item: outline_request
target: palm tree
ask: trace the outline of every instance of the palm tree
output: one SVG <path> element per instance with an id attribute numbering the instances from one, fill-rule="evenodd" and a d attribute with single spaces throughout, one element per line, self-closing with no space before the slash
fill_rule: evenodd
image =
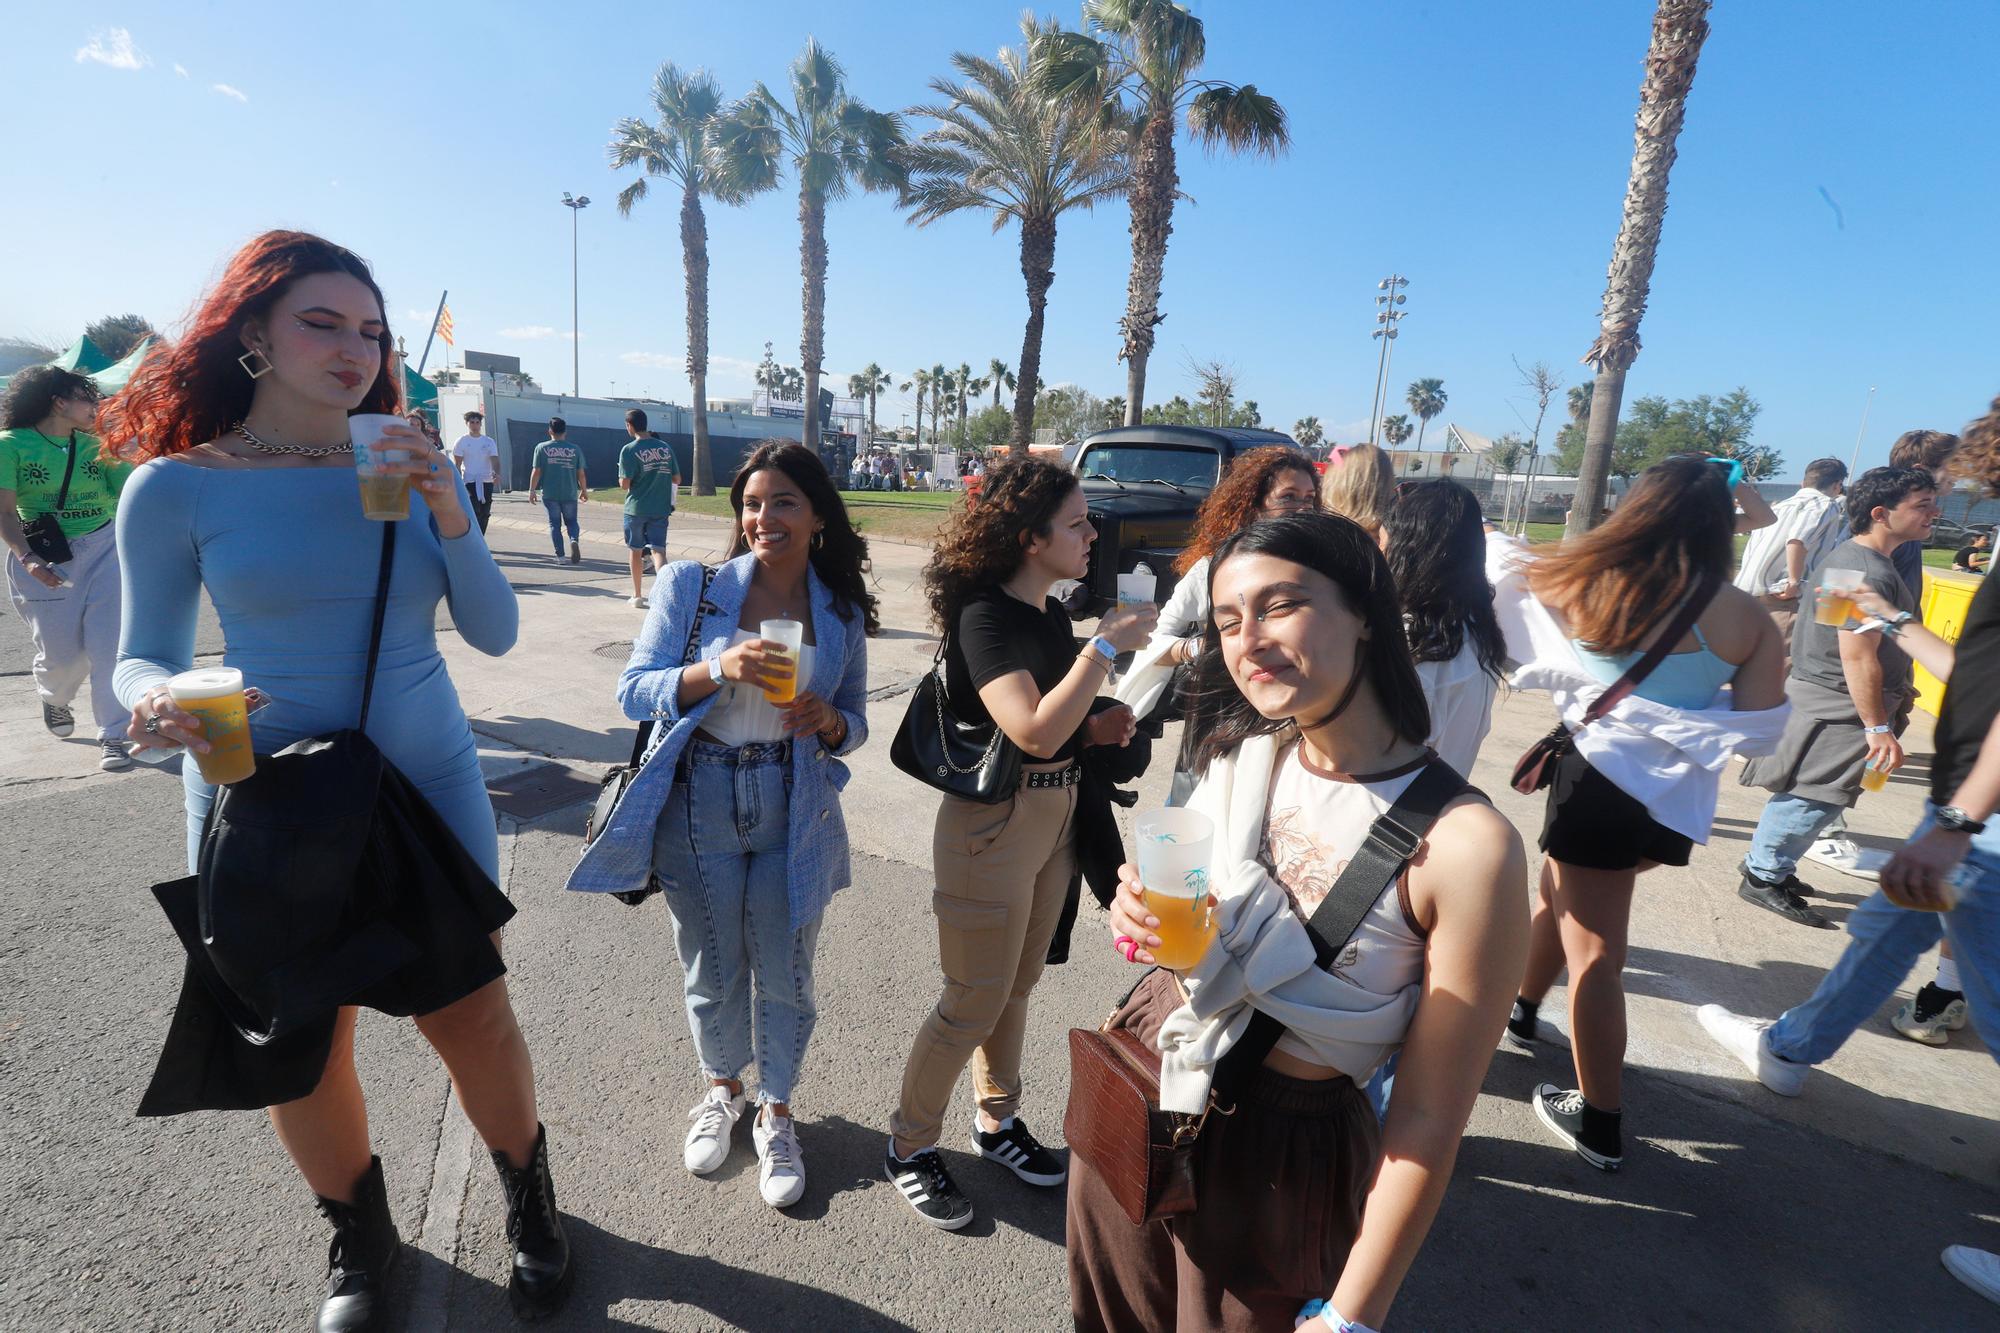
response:
<path id="1" fill-rule="evenodd" d="M 1567 411 L 1573 425 L 1586 426 L 1590 416 L 1593 398 L 1594 384 L 1591 380 L 1569 387 L 1567 398 Z"/>
<path id="2" fill-rule="evenodd" d="M 1310 415 L 1300 419 L 1293 424 L 1291 435 L 1297 443 L 1309 449 L 1316 447 L 1324 440 L 1324 429 L 1316 415 Z"/>
<path id="3" fill-rule="evenodd" d="M 897 116 L 872 110 L 846 93 L 842 66 L 810 37 L 790 68 L 790 106 L 783 104 L 761 81 L 714 124 L 708 140 L 719 175 L 735 193 L 746 196 L 777 187 L 787 157 L 798 181 L 798 211 L 801 233 L 803 398 L 807 404 L 803 440 L 808 448 L 819 448 L 818 391 L 824 351 L 825 286 L 828 256 L 825 232 L 826 204 L 846 197 L 852 186 L 901 193 L 904 178 L 892 155 L 904 136 Z"/>
<path id="4" fill-rule="evenodd" d="M 1428 377 L 1413 381 L 1407 388 L 1406 400 L 1411 409 L 1419 418 L 1417 449 L 1422 450 L 1423 436 L 1429 420 L 1442 413 L 1447 403 L 1448 398 L 1440 378 Z"/>
<path id="5" fill-rule="evenodd" d="M 990 359 L 985 381 L 993 391 L 993 406 L 1000 406 L 1000 395 L 1003 388 L 1011 392 L 1016 386 L 1016 380 L 1011 368 L 997 357 Z"/>
<path id="6" fill-rule="evenodd" d="M 962 449 L 967 439 L 970 404 L 984 394 L 988 386 L 988 380 L 983 377 L 977 377 L 966 381 L 965 390 L 959 397 L 959 444 Z"/>
<path id="7" fill-rule="evenodd" d="M 725 203 L 739 203 L 742 197 L 721 183 L 704 152 L 706 136 L 723 102 L 718 82 L 704 71 L 685 72 L 667 62 L 655 74 L 651 96 L 658 123 L 628 117 L 617 122 L 608 152 L 613 168 L 641 167 L 642 174 L 617 195 L 617 208 L 623 217 L 649 192 L 649 176 L 677 185 L 681 193 L 680 226 L 684 273 L 687 348 L 685 363 L 692 393 L 692 480 L 696 496 L 715 494 L 708 427 L 706 383 L 709 352 L 709 263 L 703 195 Z"/>
<path id="8" fill-rule="evenodd" d="M 1106 427 L 1116 427 L 1124 424 L 1126 412 L 1126 400 L 1121 395 L 1114 395 L 1104 400 L 1105 422 Z"/>
<path id="9" fill-rule="evenodd" d="M 1385 418 L 1381 424 L 1382 435 L 1392 448 L 1399 447 L 1408 440 L 1413 432 L 1407 416 L 1403 414 L 1396 414 Z"/>
<path id="10" fill-rule="evenodd" d="M 1611 260 L 1599 334 L 1581 359 L 1596 371 L 1589 412 L 1589 422 L 1567 534 L 1575 536 L 1591 530 L 1604 500 L 1625 378 L 1640 349 L 1639 326 L 1647 300 L 1666 204 L 1668 180 L 1700 51 L 1708 32 L 1709 0 L 1658 0 L 1636 120 L 1635 147 L 1622 217 Z"/>
<path id="11" fill-rule="evenodd" d="M 1049 50 L 1038 62 L 1040 90 L 1050 95 L 1130 108 L 1138 122 L 1130 191 L 1131 266 L 1120 356 L 1128 365 L 1126 425 L 1142 422 L 1148 360 L 1153 347 L 1166 250 L 1179 185 L 1175 162 L 1176 121 L 1184 104 L 1188 131 L 1204 148 L 1276 156 L 1290 144 L 1284 108 L 1249 84 L 1237 85 L 1194 78 L 1206 55 L 1203 21 L 1176 0 L 1085 0 L 1084 20 L 1099 36 L 1053 30 L 1043 36 Z"/>
<path id="12" fill-rule="evenodd" d="M 866 398 L 869 406 L 869 436 L 871 445 L 877 432 L 877 401 L 879 392 L 893 387 L 893 380 L 877 363 L 871 362 L 849 380 L 850 397 Z"/>
<path id="13" fill-rule="evenodd" d="M 931 373 L 927 370 L 919 369 L 913 373 L 912 378 L 900 385 L 900 390 L 906 392 L 914 388 L 916 392 L 916 404 L 915 417 L 916 425 L 914 445 L 921 449 L 923 424 L 926 397 L 931 387 L 932 381 Z"/>
<path id="14" fill-rule="evenodd" d="M 1029 304 L 1017 374 L 995 378 L 1014 386 L 1015 397 L 1009 447 L 1024 453 L 1032 436 L 1048 292 L 1053 281 L 1058 218 L 1065 212 L 1122 195 L 1129 187 L 1130 120 L 1110 100 L 1052 99 L 1041 92 L 1039 61 L 1062 48 L 1048 43 L 1067 36 L 1057 22 L 1022 18 L 1023 49 L 1003 48 L 993 61 L 961 52 L 951 58 L 960 80 L 934 79 L 930 86 L 944 101 L 911 111 L 938 124 L 902 152 L 911 174 L 908 203 L 911 223 L 923 226 L 960 211 L 990 212 L 995 231 L 1012 221 L 1020 225 L 1019 260 Z"/>

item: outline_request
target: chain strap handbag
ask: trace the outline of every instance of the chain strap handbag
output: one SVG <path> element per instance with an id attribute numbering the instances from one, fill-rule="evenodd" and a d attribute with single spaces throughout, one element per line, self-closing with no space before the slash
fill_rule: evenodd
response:
<path id="1" fill-rule="evenodd" d="M 1239 1098 L 1285 1029 L 1264 1010 L 1254 1010 L 1249 1026 L 1216 1066 L 1206 1107 L 1197 1116 L 1163 1110 L 1159 1103 L 1160 1052 L 1128 1024 L 1182 1001 L 1174 974 L 1155 968 L 1143 976 L 1100 1028 L 1070 1030 L 1071 1088 L 1063 1129 L 1072 1152 L 1090 1164 L 1134 1226 L 1193 1211 L 1197 1204 L 1194 1158 L 1197 1141 L 1211 1115 L 1233 1115 Z M 1306 924 L 1319 967 L 1328 969 L 1386 888 L 1396 881 L 1445 806 L 1471 788 L 1450 766 L 1435 757 L 1391 807 L 1382 814 Z"/>
<path id="2" fill-rule="evenodd" d="M 586 848 L 594 843 L 608 825 L 632 782 L 667 736 L 669 729 L 659 727 L 654 719 L 644 719 L 637 726 L 630 760 L 626 764 L 612 768 L 601 781 L 600 790 L 585 824 L 584 843 Z M 699 656 L 702 630 L 710 589 L 717 570 L 704 564 L 700 597 L 681 659 L 683 668 L 692 665 Z M 661 889 L 657 878 L 649 874 L 647 886 L 642 889 L 617 892 L 611 896 L 633 908 Z"/>
<path id="3" fill-rule="evenodd" d="M 1020 784 L 1021 751 L 993 721 L 978 725 L 961 720 L 951 709 L 947 698 L 945 660 L 947 640 L 942 641 L 931 670 L 918 680 L 891 746 L 890 758 L 898 769 L 942 793 L 983 804 L 997 804 L 1011 798 Z"/>

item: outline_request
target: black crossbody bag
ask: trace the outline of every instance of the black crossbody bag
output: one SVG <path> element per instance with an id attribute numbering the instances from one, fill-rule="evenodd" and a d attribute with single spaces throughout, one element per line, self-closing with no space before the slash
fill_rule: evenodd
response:
<path id="1" fill-rule="evenodd" d="M 933 666 L 915 685 L 903 719 L 891 744 L 890 758 L 896 768 L 944 794 L 990 805 L 1011 799 L 1019 785 L 1022 761 L 1020 750 L 993 721 L 982 725 L 963 721 L 950 706 L 945 683 L 948 636 L 941 641 Z"/>
<path id="2" fill-rule="evenodd" d="M 67 563 L 74 557 L 66 535 L 61 528 L 58 516 L 65 506 L 74 471 L 76 455 L 80 446 L 75 433 L 71 432 L 64 477 L 54 511 L 39 515 L 23 524 L 24 538 L 34 555 L 50 565 Z"/>

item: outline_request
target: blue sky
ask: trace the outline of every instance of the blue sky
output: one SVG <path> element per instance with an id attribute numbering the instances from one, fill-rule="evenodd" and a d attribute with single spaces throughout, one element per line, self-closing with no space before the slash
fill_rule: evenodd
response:
<path id="1" fill-rule="evenodd" d="M 170 328 L 241 240 L 270 225 L 316 229 L 370 257 L 414 351 L 441 288 L 450 288 L 461 348 L 518 353 L 548 389 L 570 385 L 570 190 L 595 200 L 581 218 L 583 389 L 686 400 L 681 272 L 674 200 L 660 193 L 622 220 L 603 150 L 616 118 L 645 112 L 650 75 L 662 60 L 712 69 L 732 96 L 760 77 L 775 86 L 809 32 L 846 63 L 853 92 L 884 110 L 920 102 L 954 49 L 988 53 L 1019 38 L 1013 3 L 569 4 L 100 4 L 87 2 L 11 12 L 0 67 L 15 114 L 5 158 L 13 202 L 0 221 L 0 332 L 66 342 L 90 317 L 133 309 Z M 1290 111 L 1294 150 L 1278 162 L 1181 155 L 1182 180 L 1149 399 L 1190 392 L 1187 359 L 1224 358 L 1273 424 L 1315 413 L 1343 441 L 1364 430 L 1377 368 L 1370 331 L 1376 279 L 1397 270 L 1412 280 L 1390 380 L 1443 377 L 1450 421 L 1495 436 L 1534 416 L 1509 359 L 1547 359 L 1569 384 L 1594 333 L 1623 191 L 1652 6 L 1636 1 L 1557 5 L 1244 2 L 1196 4 L 1208 23 L 1210 76 L 1256 83 Z M 1791 476 L 1812 456 L 1850 452 L 1869 385 L 1878 387 L 1861 456 L 1879 461 L 1902 428 L 1959 428 L 2000 391 L 2000 261 L 1994 245 L 2000 181 L 1990 53 L 2000 46 L 2000 6 L 1966 0 L 1891 7 L 1861 0 L 1722 0 L 1692 96 L 1631 396 L 1751 390 L 1765 405 L 1756 438 L 1784 452 Z M 1015 238 L 968 216 L 916 230 L 882 196 L 857 195 L 831 209 L 826 369 L 834 384 L 871 359 L 903 378 L 920 365 L 1017 359 L 1025 310 Z M 711 207 L 713 394 L 744 392 L 767 338 L 781 361 L 797 361 L 799 306 L 795 201 L 788 189 L 738 209 Z M 1044 379 L 1122 393 L 1117 332 L 1130 249 L 1122 205 L 1063 219 L 1044 355 Z"/>

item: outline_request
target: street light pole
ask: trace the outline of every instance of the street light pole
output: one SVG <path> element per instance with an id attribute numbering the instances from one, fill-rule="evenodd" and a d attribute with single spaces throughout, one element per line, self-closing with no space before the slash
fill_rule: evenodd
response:
<path id="1" fill-rule="evenodd" d="M 561 202 L 572 211 L 572 240 L 573 352 L 573 396 L 580 399 L 580 335 L 578 289 L 578 228 L 577 219 L 581 210 L 590 204 L 589 196 L 574 197 L 565 191 Z"/>
<path id="2" fill-rule="evenodd" d="M 1871 385 L 1864 403 L 1864 409 L 1850 461 L 1850 475 L 1858 468 L 1858 453 L 1864 436 L 1873 398 L 1876 392 L 1876 386 Z"/>
<path id="3" fill-rule="evenodd" d="M 1408 300 L 1399 290 L 1408 285 L 1408 279 L 1399 274 L 1393 274 L 1377 283 L 1380 294 L 1374 299 L 1378 309 L 1375 322 L 1378 326 L 1370 336 L 1382 340 L 1382 348 L 1378 360 L 1378 376 L 1371 404 L 1369 443 L 1376 443 L 1383 410 L 1385 406 L 1384 393 L 1392 341 L 1397 337 L 1397 326 L 1406 313 L 1398 308 Z"/>

